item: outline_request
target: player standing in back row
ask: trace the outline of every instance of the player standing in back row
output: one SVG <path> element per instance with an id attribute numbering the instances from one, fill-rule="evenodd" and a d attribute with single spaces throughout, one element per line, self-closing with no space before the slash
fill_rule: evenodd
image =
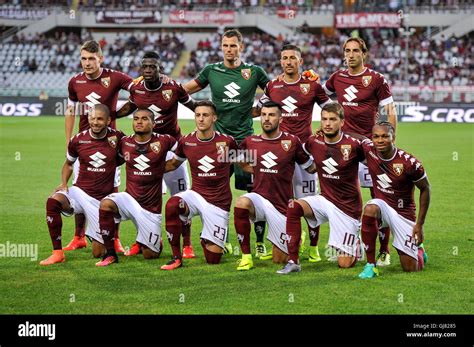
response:
<path id="1" fill-rule="evenodd" d="M 338 70 L 322 85 L 328 95 L 336 93 L 337 101 L 344 107 L 345 122 L 342 129 L 344 133 L 357 137 L 363 136 L 368 138 L 372 137 L 372 128 L 378 119 L 379 115 L 379 107 L 383 107 L 389 121 L 396 130 L 397 122 L 397 113 L 391 92 L 387 81 L 383 75 L 363 65 L 368 53 L 368 49 L 365 43 L 361 38 L 351 37 L 344 42 L 343 49 L 344 58 L 347 68 Z M 378 259 L 379 266 L 385 266 L 390 264 L 389 245 L 390 228 L 383 228 L 379 231 L 380 247 Z M 367 167 L 359 163 L 359 180 L 362 187 L 370 188 L 373 197 L 372 183 Z"/>
<path id="2" fill-rule="evenodd" d="M 269 81 L 267 74 L 260 66 L 242 62 L 240 56 L 244 48 L 242 35 L 237 29 L 230 29 L 223 34 L 221 46 L 224 58 L 222 62 L 206 65 L 196 78 L 183 85 L 184 89 L 190 94 L 200 91 L 209 85 L 211 89 L 212 101 L 216 106 L 218 117 L 216 124 L 216 130 L 224 134 L 232 136 L 239 144 L 248 136 L 253 134 L 252 108 L 257 87 L 264 89 Z M 243 171 L 239 165 L 234 164 L 233 169 L 235 173 L 235 189 L 250 191 L 252 187 L 251 175 Z M 261 245 L 258 251 L 259 255 L 265 254 L 264 243 L 264 229 L 265 223 L 256 223 L 255 230 L 257 237 L 257 243 Z M 226 242 L 226 250 L 232 253 L 232 247 Z"/>

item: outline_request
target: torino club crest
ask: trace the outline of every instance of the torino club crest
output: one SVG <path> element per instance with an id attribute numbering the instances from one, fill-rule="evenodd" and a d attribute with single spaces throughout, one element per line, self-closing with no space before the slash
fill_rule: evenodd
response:
<path id="1" fill-rule="evenodd" d="M 362 76 L 362 83 L 364 87 L 368 87 L 370 85 L 372 78 L 372 76 Z"/>
<path id="2" fill-rule="evenodd" d="M 398 164 L 394 163 L 393 166 L 393 171 L 397 176 L 401 176 L 401 175 L 403 172 L 404 168 L 403 164 Z"/>
<path id="3" fill-rule="evenodd" d="M 171 100 L 173 93 L 173 91 L 171 90 L 163 90 L 162 93 L 162 95 L 165 100 L 165 101 L 169 102 Z"/>
<path id="4" fill-rule="evenodd" d="M 249 80 L 251 76 L 251 70 L 249 69 L 242 69 L 241 72 L 242 77 L 247 80 Z"/>
<path id="5" fill-rule="evenodd" d="M 343 156 L 343 160 L 348 161 L 351 151 L 351 145 L 341 145 L 340 149 Z"/>
<path id="6" fill-rule="evenodd" d="M 150 144 L 150 147 L 154 153 L 158 154 L 160 151 L 161 147 L 161 143 L 159 142 L 155 142 Z"/>
<path id="7" fill-rule="evenodd" d="M 217 142 L 216 145 L 218 155 L 222 155 L 225 154 L 226 146 L 227 146 L 226 142 Z"/>
<path id="8" fill-rule="evenodd" d="M 106 78 L 101 78 L 101 84 L 106 88 L 108 88 L 110 86 L 111 82 L 111 81 L 110 77 L 104 77 Z"/>
<path id="9" fill-rule="evenodd" d="M 303 94 L 306 95 L 310 92 L 310 84 L 300 84 L 300 89 Z"/>
<path id="10" fill-rule="evenodd" d="M 286 151 L 289 151 L 291 147 L 292 143 L 291 140 L 282 140 L 281 143 L 282 148 Z"/>
<path id="11" fill-rule="evenodd" d="M 116 148 L 117 144 L 117 137 L 115 136 L 110 136 L 112 137 L 108 137 L 108 142 L 111 147 Z"/>

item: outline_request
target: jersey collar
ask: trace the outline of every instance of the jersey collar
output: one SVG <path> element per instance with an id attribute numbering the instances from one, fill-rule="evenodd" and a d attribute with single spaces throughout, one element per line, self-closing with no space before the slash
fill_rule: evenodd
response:
<path id="1" fill-rule="evenodd" d="M 84 71 L 84 76 L 89 80 L 96 80 L 102 76 L 104 70 L 105 69 L 101 67 L 100 69 L 100 73 L 99 73 L 98 77 L 97 77 L 93 79 L 89 78 L 85 73 Z"/>
<path id="2" fill-rule="evenodd" d="M 360 73 L 356 74 L 351 74 L 350 75 L 349 70 L 348 68 L 347 72 L 349 76 L 355 76 L 353 77 L 358 76 L 359 76 L 363 74 L 367 71 L 368 68 L 366 66 Z"/>
<path id="3" fill-rule="evenodd" d="M 102 139 L 106 137 L 109 131 L 108 132 L 108 128 L 107 130 L 104 135 L 105 136 L 103 136 L 99 138 L 94 136 L 90 128 L 89 129 L 89 135 L 90 135 L 92 139 L 97 140 L 98 140 Z"/>
<path id="4" fill-rule="evenodd" d="M 387 159 L 381 158 L 377 153 L 377 157 L 382 160 L 385 161 L 387 161 L 388 162 L 393 160 L 397 154 L 398 152 L 398 148 L 396 147 L 394 147 L 395 150 L 393 156 L 391 158 Z"/>
<path id="5" fill-rule="evenodd" d="M 143 81 L 143 84 L 144 88 L 148 91 L 152 91 L 150 92 L 156 91 L 160 89 L 162 86 L 163 84 L 160 80 L 160 85 L 155 89 L 151 89 L 147 88 L 145 81 Z"/>
<path id="6" fill-rule="evenodd" d="M 277 140 L 278 139 L 282 136 L 283 132 L 283 131 L 280 130 L 280 132 L 279 136 L 278 136 L 275 138 L 270 138 L 272 139 L 266 138 L 264 138 L 261 133 L 259 136 L 260 138 L 267 141 Z"/>

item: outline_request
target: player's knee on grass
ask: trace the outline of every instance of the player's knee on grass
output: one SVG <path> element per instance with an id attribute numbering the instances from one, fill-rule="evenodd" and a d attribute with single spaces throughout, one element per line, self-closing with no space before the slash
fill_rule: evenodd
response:
<path id="1" fill-rule="evenodd" d="M 105 255 L 106 251 L 106 249 L 104 245 L 94 240 L 92 242 L 92 253 L 94 258 L 101 258 Z"/>
<path id="2" fill-rule="evenodd" d="M 373 204 L 367 204 L 364 208 L 363 215 L 365 215 L 371 217 L 375 217 L 377 218 L 380 214 L 380 209 L 377 205 Z"/>
<path id="3" fill-rule="evenodd" d="M 418 264 L 417 260 L 416 260 L 410 256 L 398 250 L 397 251 L 400 257 L 400 261 L 403 271 L 408 272 L 414 272 L 418 271 Z"/>
<path id="4" fill-rule="evenodd" d="M 210 264 L 219 264 L 223 253 L 223 249 L 210 241 L 202 239 L 201 238 L 201 243 L 207 263 Z"/>
<path id="5" fill-rule="evenodd" d="M 161 251 L 158 253 L 152 250 L 146 246 L 142 244 L 140 244 L 142 247 L 142 252 L 144 259 L 156 259 L 160 257 Z"/>
<path id="6" fill-rule="evenodd" d="M 273 263 L 282 264 L 286 264 L 288 261 L 288 254 L 287 254 L 280 250 L 277 246 L 273 245 L 272 252 L 272 257 Z"/>
<path id="7" fill-rule="evenodd" d="M 346 253 L 341 253 L 343 254 L 338 255 L 338 264 L 339 268 L 352 268 L 350 267 L 356 266 L 355 265 L 357 261 L 356 257 Z"/>

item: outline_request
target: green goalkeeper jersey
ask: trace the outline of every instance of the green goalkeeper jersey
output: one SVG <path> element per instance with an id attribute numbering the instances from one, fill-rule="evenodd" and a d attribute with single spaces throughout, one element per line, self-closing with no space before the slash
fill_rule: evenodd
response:
<path id="1" fill-rule="evenodd" d="M 251 110 L 254 102 L 257 86 L 264 89 L 269 80 L 267 75 L 263 69 L 259 66 L 243 63 L 236 68 L 229 68 L 225 66 L 223 62 L 207 65 L 198 75 L 195 80 L 203 89 L 209 84 L 211 89 L 212 101 L 216 106 L 218 115 L 218 119 L 216 123 L 216 129 L 222 133 L 233 136 L 239 142 L 249 135 L 253 134 L 253 128 Z"/>

